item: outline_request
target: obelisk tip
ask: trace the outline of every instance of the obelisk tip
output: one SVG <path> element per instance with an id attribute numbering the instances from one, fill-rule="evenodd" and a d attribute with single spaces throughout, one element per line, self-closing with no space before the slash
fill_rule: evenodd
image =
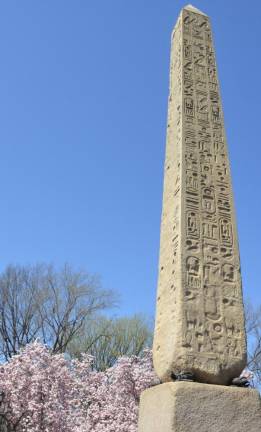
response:
<path id="1" fill-rule="evenodd" d="M 192 5 L 190 4 L 188 5 L 186 5 L 183 9 L 199 14 L 206 16 L 207 16 L 207 15 Z"/>

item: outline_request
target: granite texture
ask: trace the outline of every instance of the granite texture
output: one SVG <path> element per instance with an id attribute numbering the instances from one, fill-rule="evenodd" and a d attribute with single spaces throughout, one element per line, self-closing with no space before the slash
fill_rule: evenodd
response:
<path id="1" fill-rule="evenodd" d="M 142 393 L 140 409 L 138 432 L 261 432 L 261 409 L 260 396 L 256 390 L 224 386 L 183 382 L 164 383 L 147 390 Z"/>

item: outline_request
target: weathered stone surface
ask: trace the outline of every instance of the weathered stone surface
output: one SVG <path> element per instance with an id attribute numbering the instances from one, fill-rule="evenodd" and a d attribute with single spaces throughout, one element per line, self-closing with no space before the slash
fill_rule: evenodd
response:
<path id="1" fill-rule="evenodd" d="M 229 164 L 216 65 L 209 18 L 191 6 L 182 9 L 172 36 L 170 86 L 162 219 L 156 321 L 153 353 L 155 370 L 162 381 L 170 381 L 172 373 L 176 374 L 185 371 L 194 373 L 197 381 L 218 384 L 227 384 L 233 377 L 238 376 L 245 366 L 246 358 L 246 344 L 242 298 L 239 254 Z"/>
<path id="2" fill-rule="evenodd" d="M 257 391 L 248 389 L 240 389 L 233 387 L 194 383 L 176 382 L 174 383 L 166 383 L 152 388 L 142 393 L 139 417 L 139 432 L 259 432 L 261 429 L 261 408 L 260 399 Z"/>

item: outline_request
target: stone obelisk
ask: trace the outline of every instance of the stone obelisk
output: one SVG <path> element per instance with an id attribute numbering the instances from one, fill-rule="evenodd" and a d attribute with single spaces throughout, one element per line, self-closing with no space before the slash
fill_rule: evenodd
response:
<path id="1" fill-rule="evenodd" d="M 190 5 L 182 10 L 173 32 L 172 37 L 167 135 L 161 232 L 156 321 L 153 352 L 154 367 L 161 381 L 166 383 L 144 392 L 141 400 L 139 432 L 245 431 L 257 432 L 257 426 L 261 427 L 261 415 L 259 399 L 256 391 L 229 387 L 232 379 L 239 376 L 246 364 L 246 341 L 238 243 L 229 163 L 214 48 L 209 18 L 199 10 Z M 244 418 L 245 405 L 252 409 L 255 420 L 251 423 Z M 197 382 L 172 382 L 185 375 Z M 217 416 L 214 423 L 205 420 L 208 415 Z M 186 409 L 194 413 L 188 422 Z M 235 419 L 235 410 L 239 412 Z"/>
<path id="2" fill-rule="evenodd" d="M 219 384 L 228 384 L 230 379 L 239 375 L 246 364 L 246 345 L 241 284 L 240 265 L 229 164 L 215 58 L 209 20 L 207 16 L 189 5 L 183 9 L 173 32 L 171 55 L 171 69 L 163 205 L 161 229 L 160 261 L 156 321 L 154 344 L 154 365 L 157 373 L 162 381 L 169 381 L 172 375 L 187 371 L 193 373 L 197 381 Z"/>

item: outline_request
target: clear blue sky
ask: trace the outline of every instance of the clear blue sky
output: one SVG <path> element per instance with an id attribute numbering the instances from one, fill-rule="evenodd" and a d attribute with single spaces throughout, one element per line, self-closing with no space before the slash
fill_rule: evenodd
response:
<path id="1" fill-rule="evenodd" d="M 171 30 L 184 3 L 178 0 L 44 0 L 9 0 L 0 2 L 0 146 L 1 150 L 0 167 L 1 202 L 0 220 L 1 270 L 10 262 L 23 264 L 44 261 L 60 264 L 66 261 L 101 275 L 105 287 L 116 289 L 121 293 L 122 303 L 119 313 L 143 312 L 153 316 L 156 290 L 168 86 L 170 39 Z M 260 129 L 261 125 L 261 106 L 260 81 L 261 1 L 199 0 L 192 4 L 211 16 L 221 84 L 236 203 L 245 294 L 257 302 L 261 301 L 260 279 L 261 211 L 260 195 L 261 159 Z"/>

